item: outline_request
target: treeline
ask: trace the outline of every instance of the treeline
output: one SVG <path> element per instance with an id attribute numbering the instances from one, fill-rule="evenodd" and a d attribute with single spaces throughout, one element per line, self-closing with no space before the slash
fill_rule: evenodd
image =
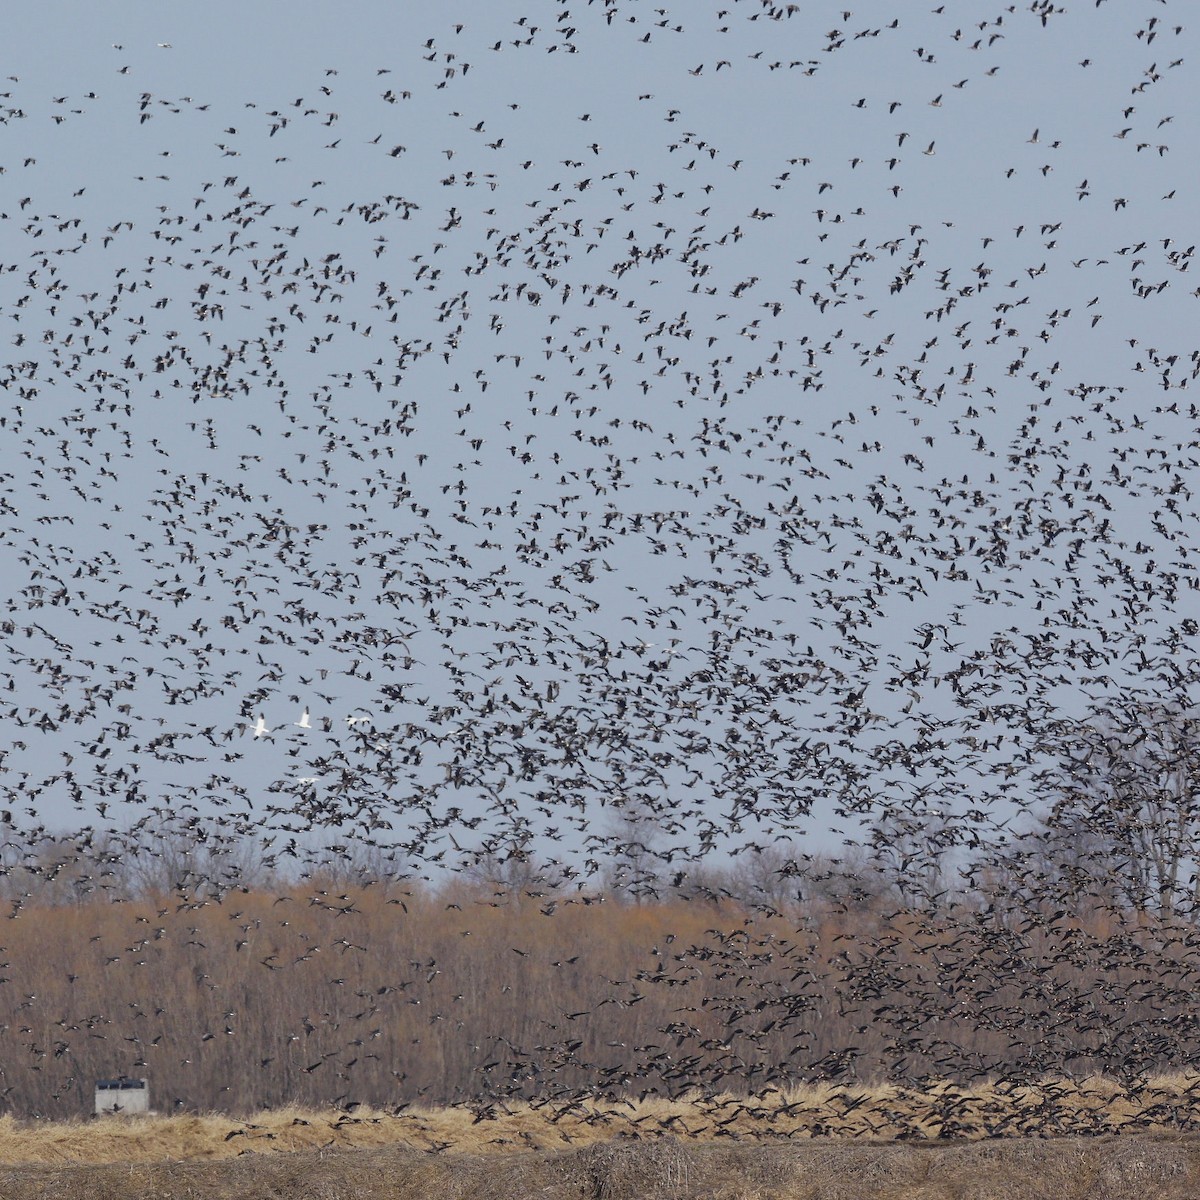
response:
<path id="1" fill-rule="evenodd" d="M 805 872 L 769 870 L 777 895 L 730 867 L 655 896 L 620 888 L 586 891 L 523 880 L 519 862 L 485 864 L 435 886 L 371 874 L 364 863 L 309 869 L 306 879 L 261 879 L 221 890 L 82 887 L 46 857 L 13 896 L 18 869 L 10 870 L 8 919 L 0 923 L 0 1090 L 5 1111 L 59 1117 L 90 1111 L 94 1080 L 120 1074 L 148 1077 L 155 1109 L 245 1112 L 295 1101 L 308 1105 L 482 1102 L 518 1097 L 563 1101 L 585 1094 L 685 1096 L 695 1090 L 747 1092 L 821 1079 L 906 1081 L 1103 1073 L 1129 1078 L 1200 1061 L 1192 986 L 1200 967 L 1200 934 L 1190 922 L 1094 904 L 1070 910 L 1046 895 L 977 873 L 977 889 L 912 901 L 864 861 L 808 860 Z M 131 866 L 113 861 L 114 878 Z"/>

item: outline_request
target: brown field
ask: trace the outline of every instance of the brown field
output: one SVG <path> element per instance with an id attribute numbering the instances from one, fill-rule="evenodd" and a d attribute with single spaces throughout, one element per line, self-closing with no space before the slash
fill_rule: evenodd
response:
<path id="1" fill-rule="evenodd" d="M 678 1101 L 482 1105 L 392 1112 L 280 1109 L 243 1120 L 213 1114 L 35 1123 L 0 1118 L 0 1193 L 6 1200 L 177 1197 L 195 1200 L 272 1195 L 297 1200 L 451 1197 L 509 1200 L 527 1196 L 596 1198 L 687 1197 L 919 1200 L 959 1197 L 1173 1200 L 1200 1196 L 1200 1133 L 1196 1133 L 1192 1102 L 1200 1077 L 1170 1075 L 1130 1091 L 1110 1080 L 1047 1080 L 1034 1087 L 990 1085 L 968 1090 L 942 1084 L 920 1092 L 889 1087 L 816 1087 L 743 1099 L 727 1095 Z"/>
<path id="2" fill-rule="evenodd" d="M 1193 1135 L 1139 1135 L 1116 1138 L 1021 1139 L 933 1144 L 848 1142 L 828 1139 L 773 1145 L 664 1140 L 607 1143 L 576 1151 L 524 1151 L 504 1156 L 465 1153 L 436 1155 L 399 1146 L 276 1155 L 251 1154 L 216 1162 L 192 1161 L 0 1168 L 0 1195 L 11 1200 L 223 1200 L 525 1200 L 877 1200 L 1195 1200 L 1200 1179 L 1200 1145 Z"/>

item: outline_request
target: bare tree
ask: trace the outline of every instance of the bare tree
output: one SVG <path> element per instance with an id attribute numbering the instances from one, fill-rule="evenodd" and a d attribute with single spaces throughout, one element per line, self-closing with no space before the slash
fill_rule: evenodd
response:
<path id="1" fill-rule="evenodd" d="M 612 803 L 617 812 L 612 831 L 612 841 L 606 875 L 606 885 L 616 896 L 627 898 L 638 904 L 649 898 L 658 898 L 661 883 L 660 866 L 666 859 L 660 848 L 662 826 L 660 818 L 651 805 L 644 801 L 620 797 Z"/>
<path id="2" fill-rule="evenodd" d="M 144 820 L 131 830 L 114 836 L 114 844 L 122 853 L 109 855 L 119 867 L 120 880 L 131 893 L 137 895 L 178 895 L 201 897 L 219 897 L 232 890 L 265 886 L 273 874 L 268 865 L 270 858 L 262 841 L 250 835 L 216 836 L 196 820 L 180 820 L 165 810 L 155 809 L 150 820 Z M 154 837 L 145 840 L 140 834 L 149 825 Z"/>
<path id="3" fill-rule="evenodd" d="M 907 907 L 937 904 L 949 890 L 946 866 L 947 856 L 958 840 L 954 820 L 946 813 L 919 802 L 909 810 L 890 809 L 878 817 L 871 829 L 870 846 L 870 861 L 894 889 L 901 903 Z"/>
<path id="4" fill-rule="evenodd" d="M 1096 709 L 1082 720 L 1059 722 L 1050 742 L 1057 761 L 1042 778 L 1055 786 L 1057 797 L 1038 835 L 1056 870 L 1078 879 L 1085 875 L 1113 882 L 1128 905 L 1141 912 L 1155 911 L 1161 916 L 1195 909 L 1200 898 L 1200 877 L 1196 872 L 1200 840 L 1200 713 L 1194 707 L 1134 699 Z"/>
<path id="5" fill-rule="evenodd" d="M 514 827 L 502 839 L 489 839 L 480 849 L 473 851 L 462 869 L 467 880 L 486 891 L 494 898 L 520 909 L 523 899 L 531 897 L 539 898 L 558 881 L 553 871 L 550 878 L 541 868 L 532 845 L 532 835 L 526 827 Z"/>
<path id="6" fill-rule="evenodd" d="M 1089 812 L 1062 808 L 1047 814 L 1032 828 L 1011 834 L 1002 844 L 985 845 L 963 872 L 970 891 L 996 922 L 1011 925 L 1048 910 L 1056 911 L 1068 896 L 1076 907 L 1120 913 L 1131 909 L 1127 894 L 1113 870 L 1115 847 L 1112 838 L 1096 826 Z"/>
<path id="7" fill-rule="evenodd" d="M 742 903 L 764 911 L 791 915 L 799 909 L 803 896 L 800 878 L 804 873 L 804 864 L 813 857 L 804 854 L 797 843 L 787 839 L 762 845 L 754 844 L 741 853 L 729 873 L 727 886 L 730 893 Z"/>

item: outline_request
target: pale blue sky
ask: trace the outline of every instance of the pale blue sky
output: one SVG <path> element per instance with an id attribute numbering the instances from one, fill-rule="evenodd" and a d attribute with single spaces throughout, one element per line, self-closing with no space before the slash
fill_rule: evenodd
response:
<path id="1" fill-rule="evenodd" d="M 1031 737 L 1025 721 L 1154 680 L 1163 630 L 1180 638 L 1163 660 L 1194 672 L 1194 409 L 1195 71 L 1182 3 L 1071 5 L 1049 14 L 998 4 L 798 6 L 727 0 L 682 5 L 481 3 L 36 6 L 9 15 L 0 145 L 0 325 L 5 331 L 3 478 L 10 698 L 4 784 L 17 823 L 129 825 L 158 807 L 249 831 L 326 820 L 447 851 L 522 824 L 570 855 L 609 836 L 612 798 L 626 795 L 661 812 L 666 846 L 732 845 L 788 833 L 824 850 L 889 808 L 991 809 L 1008 816 Z M 372 740 L 356 740 L 351 713 L 373 714 Z M 307 706 L 318 730 L 292 725 Z"/>

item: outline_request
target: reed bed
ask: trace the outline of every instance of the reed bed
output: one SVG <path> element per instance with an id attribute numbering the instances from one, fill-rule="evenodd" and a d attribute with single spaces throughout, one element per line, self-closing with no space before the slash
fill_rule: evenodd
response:
<path id="1" fill-rule="evenodd" d="M 486 1102 L 434 1108 L 403 1107 L 393 1112 L 356 1106 L 319 1111 L 288 1106 L 241 1119 L 216 1113 L 94 1118 L 63 1122 L 0 1118 L 0 1163 L 7 1166 L 212 1161 L 247 1155 L 397 1147 L 439 1155 L 497 1156 L 524 1151 L 576 1150 L 629 1142 L 788 1144 L 807 1139 L 876 1142 L 963 1142 L 993 1139 L 1093 1137 L 1122 1134 L 1184 1134 L 1200 1130 L 1200 1074 L 1177 1074 L 1126 1085 L 1101 1076 L 1077 1081 L 1051 1077 L 1024 1086 L 986 1082 L 970 1088 L 936 1080 L 917 1088 L 892 1085 L 827 1085 L 761 1092 L 749 1097 L 724 1094 L 679 1099 L 605 1100 L 586 1098 L 571 1102 Z"/>

